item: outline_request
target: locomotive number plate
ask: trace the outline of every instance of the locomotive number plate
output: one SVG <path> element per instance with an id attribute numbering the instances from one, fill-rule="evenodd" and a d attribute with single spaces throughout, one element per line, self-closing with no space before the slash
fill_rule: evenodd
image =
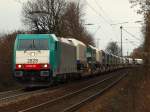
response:
<path id="1" fill-rule="evenodd" d="M 37 64 L 38 63 L 38 59 L 28 59 L 27 62 L 29 64 Z"/>

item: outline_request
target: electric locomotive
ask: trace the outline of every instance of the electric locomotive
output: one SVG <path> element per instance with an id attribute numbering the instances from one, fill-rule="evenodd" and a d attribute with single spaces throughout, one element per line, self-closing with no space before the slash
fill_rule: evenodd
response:
<path id="1" fill-rule="evenodd" d="M 14 78 L 20 83 L 26 86 L 26 87 L 41 86 L 47 86 L 53 83 L 53 81 L 57 80 L 61 80 L 61 78 L 66 78 L 66 74 L 68 77 L 68 74 L 73 74 L 77 72 L 76 57 L 76 47 L 70 43 L 71 42 L 66 39 L 62 38 L 58 38 L 53 34 L 19 34 L 16 39 L 14 49 Z M 67 54 L 70 53 L 69 55 Z"/>

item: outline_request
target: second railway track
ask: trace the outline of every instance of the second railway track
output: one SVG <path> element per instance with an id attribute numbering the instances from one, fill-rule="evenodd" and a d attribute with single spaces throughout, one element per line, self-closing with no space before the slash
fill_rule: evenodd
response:
<path id="1" fill-rule="evenodd" d="M 19 97 L 24 96 L 25 96 L 36 93 L 36 91 L 25 91 L 22 89 L 18 90 L 16 90 L 8 92 L 4 92 L 3 94 L 0 94 L 0 104 L 6 102 L 12 101 L 14 98 L 14 100 Z M 39 91 L 43 91 L 41 90 L 36 90 Z"/>
<path id="2" fill-rule="evenodd" d="M 22 96 L 22 98 L 27 96 L 31 96 L 33 93 L 33 95 L 37 93 L 45 93 L 50 90 L 54 90 L 54 92 L 57 88 L 57 90 L 62 86 L 58 87 L 54 87 L 45 89 L 42 89 L 34 91 L 26 91 L 23 89 L 12 90 L 8 91 L 0 92 L 0 106 L 1 108 L 1 104 L 8 103 L 15 101 L 17 98 L 21 98 Z"/>
<path id="3" fill-rule="evenodd" d="M 0 92 L 0 99 L 3 97 L 14 94 L 18 93 L 16 92 L 20 92 L 24 89 L 15 89 L 17 90 L 12 90 L 8 91 Z"/>
<path id="4" fill-rule="evenodd" d="M 14 102 L 12 101 L 16 101 L 17 98 L 19 98 L 23 97 L 21 98 L 31 96 L 38 93 L 42 94 L 43 93 L 47 92 L 49 90 L 55 90 L 55 87 L 51 87 L 53 88 L 40 89 L 31 91 L 26 91 L 28 90 L 21 89 L 10 91 L 8 91 L 0 93 L 0 104 Z"/>
<path id="5" fill-rule="evenodd" d="M 105 79 L 98 82 L 90 85 L 86 87 L 71 93 L 65 95 L 52 100 L 47 101 L 38 105 L 33 106 L 29 108 L 24 109 L 17 112 L 49 112 L 47 111 L 56 112 L 67 112 L 74 111 L 87 102 L 92 99 L 99 95 L 114 85 L 123 78 L 126 74 L 119 76 L 113 75 L 109 77 L 105 78 Z"/>

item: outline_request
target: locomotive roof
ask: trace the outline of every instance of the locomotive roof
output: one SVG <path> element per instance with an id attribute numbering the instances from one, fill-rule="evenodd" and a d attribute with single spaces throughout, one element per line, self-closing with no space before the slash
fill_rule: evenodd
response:
<path id="1" fill-rule="evenodd" d="M 76 46 L 66 38 L 61 37 L 59 41 L 66 44 L 73 46 Z"/>
<path id="2" fill-rule="evenodd" d="M 88 45 L 89 47 L 96 50 L 94 46 L 90 45 Z"/>
<path id="3" fill-rule="evenodd" d="M 17 39 L 41 39 L 52 38 L 56 41 L 58 41 L 57 36 L 56 38 L 55 34 L 18 34 L 17 37 Z"/>
<path id="4" fill-rule="evenodd" d="M 76 39 L 72 38 L 68 38 L 69 41 L 72 41 L 75 46 L 80 45 L 78 44 L 85 46 L 86 48 L 86 45 L 82 42 Z"/>

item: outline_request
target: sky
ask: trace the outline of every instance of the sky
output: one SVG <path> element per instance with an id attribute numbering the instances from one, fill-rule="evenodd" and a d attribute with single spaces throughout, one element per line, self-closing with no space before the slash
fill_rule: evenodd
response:
<path id="1" fill-rule="evenodd" d="M 21 19 L 21 5 L 18 3 L 14 1 L 16 0 L 0 0 L 0 30 L 1 34 L 3 32 L 12 31 L 22 28 L 21 22 L 20 17 Z"/>
<path id="2" fill-rule="evenodd" d="M 139 15 L 135 12 L 138 10 L 134 8 L 131 8 L 131 3 L 130 5 L 129 0 L 86 0 L 86 8 L 85 13 L 86 11 L 86 17 L 87 23 L 93 24 L 94 25 L 86 26 L 90 32 L 94 35 L 95 40 L 98 45 L 97 46 L 101 49 L 105 49 L 109 42 L 112 41 L 117 42 L 120 47 L 121 38 L 120 34 L 121 36 L 120 26 L 122 25 L 124 29 L 130 33 L 130 35 L 123 31 L 123 54 L 126 55 L 132 52 L 134 48 L 138 47 L 142 42 L 143 40 L 143 36 L 141 32 L 141 27 L 142 27 L 141 23 L 134 23 L 137 21 L 142 21 L 143 20 L 142 15 Z M 131 34 L 133 35 L 134 37 L 131 36 Z M 118 23 L 123 23 L 121 24 Z"/>
<path id="3" fill-rule="evenodd" d="M 85 16 L 84 14 L 85 24 L 93 24 L 91 25 L 84 25 L 87 29 L 93 36 L 96 44 L 99 49 L 101 49 L 105 50 L 107 44 L 111 41 L 117 42 L 120 47 L 120 26 L 122 25 L 124 29 L 133 35 L 133 36 L 130 35 L 123 31 L 123 54 L 125 55 L 128 53 L 126 52 L 131 53 L 133 49 L 137 47 L 142 43 L 143 37 L 141 31 L 141 24 L 139 23 L 135 23 L 135 21 L 142 21 L 142 16 L 137 14 L 135 8 L 131 8 L 131 5 L 128 0 L 79 0 L 82 1 L 85 5 L 84 10 Z M 10 32 L 16 30 L 20 29 L 24 29 L 24 26 L 21 21 L 21 5 L 18 1 L 20 0 L 1 0 L 0 3 L 0 33 Z M 125 23 L 123 24 L 117 24 L 119 23 Z M 27 0 L 22 0 L 25 1 Z"/>

